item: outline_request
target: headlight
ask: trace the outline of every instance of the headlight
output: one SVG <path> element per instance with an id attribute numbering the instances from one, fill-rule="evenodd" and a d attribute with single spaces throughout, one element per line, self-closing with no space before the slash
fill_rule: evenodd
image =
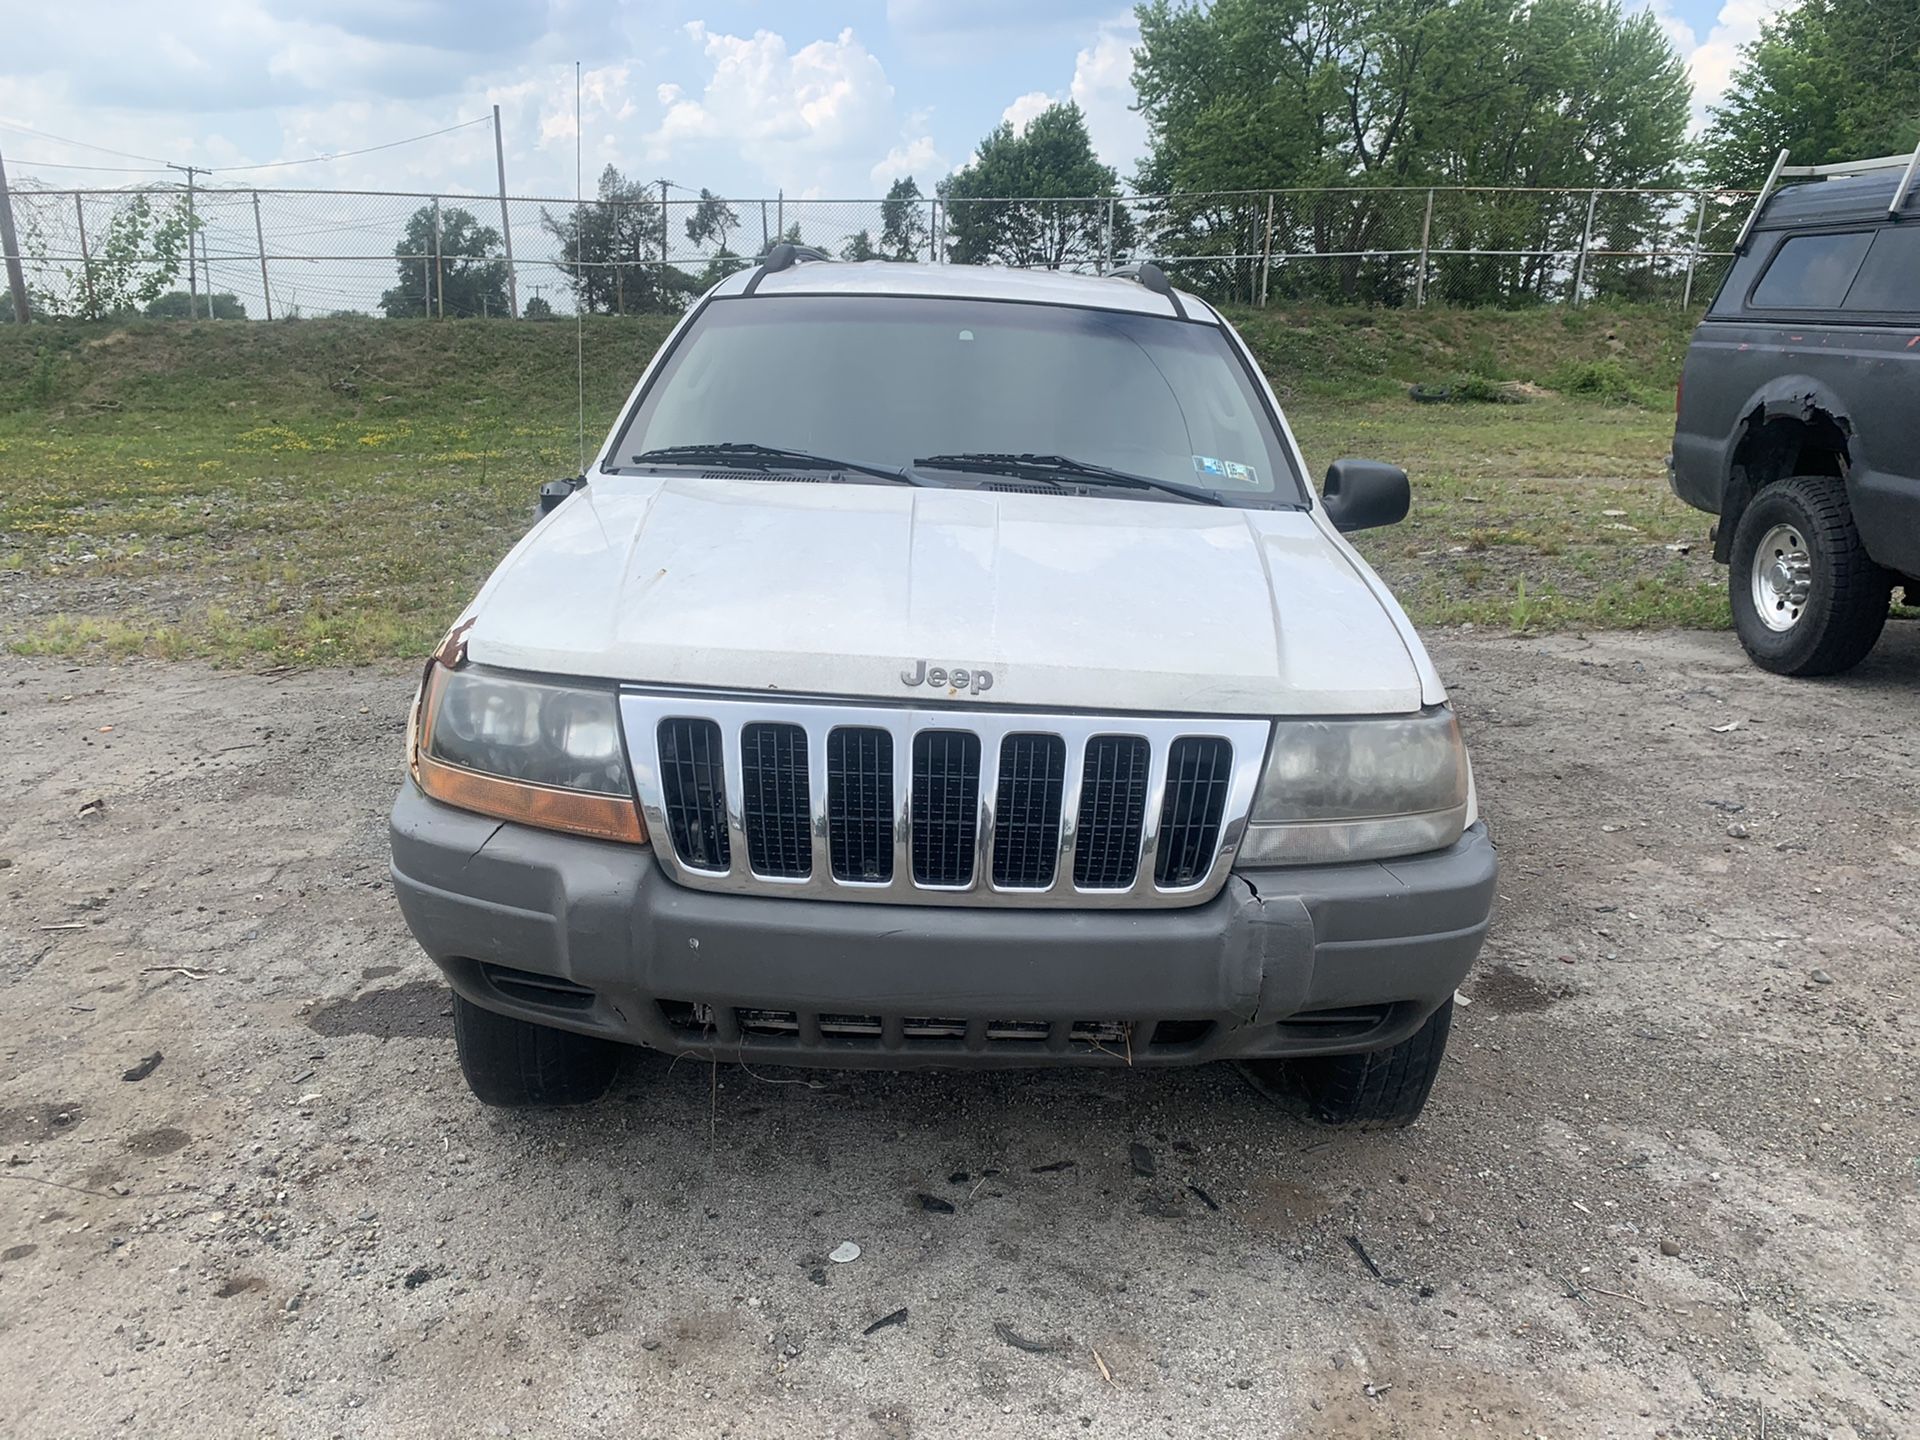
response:
<path id="1" fill-rule="evenodd" d="M 503 819 L 602 838 L 638 843 L 646 841 L 625 756 L 614 691 L 534 682 L 469 667 L 450 669 L 437 662 L 429 666 L 410 752 L 415 778 L 427 794 L 446 803 Z"/>
<path id="2" fill-rule="evenodd" d="M 1241 864 L 1285 864 L 1379 859 L 1443 848 L 1459 840 L 1466 824 L 1469 788 L 1468 762 L 1453 712 L 1443 706 L 1413 716 L 1375 719 L 1276 722 L 1268 759 L 1237 856 Z"/>

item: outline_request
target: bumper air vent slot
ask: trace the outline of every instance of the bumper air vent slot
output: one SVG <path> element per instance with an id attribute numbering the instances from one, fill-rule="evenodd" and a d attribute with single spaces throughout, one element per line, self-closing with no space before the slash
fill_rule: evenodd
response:
<path id="1" fill-rule="evenodd" d="M 519 1003 L 551 1009 L 583 1011 L 592 1007 L 595 997 L 593 991 L 564 978 L 534 973 L 483 962 L 480 967 L 483 976 L 492 987 L 505 998 Z"/>

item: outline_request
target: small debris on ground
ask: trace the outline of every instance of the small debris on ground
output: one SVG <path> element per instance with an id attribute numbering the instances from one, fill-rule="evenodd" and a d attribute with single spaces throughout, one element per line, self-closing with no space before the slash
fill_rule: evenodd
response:
<path id="1" fill-rule="evenodd" d="M 1068 1348 L 1067 1342 L 1059 1340 L 1034 1340 L 1021 1335 L 1005 1322 L 996 1321 L 994 1327 L 997 1336 L 1006 1344 L 1022 1351 L 1035 1354 L 1058 1353 Z"/>
<path id="2" fill-rule="evenodd" d="M 81 819 L 100 815 L 104 813 L 105 805 L 104 799 L 96 797 L 85 802 L 78 807 L 77 814 Z"/>
<path id="3" fill-rule="evenodd" d="M 1815 985 L 1829 985 L 1835 982 L 1830 973 L 1821 968 L 1816 968 L 1810 974 L 1809 978 Z"/>
<path id="4" fill-rule="evenodd" d="M 130 1082 L 142 1081 L 152 1074 L 162 1061 L 164 1053 L 158 1051 L 146 1056 L 122 1074 L 123 1081 Z"/>
<path id="5" fill-rule="evenodd" d="M 909 1313 L 908 1308 L 903 1307 L 876 1320 L 863 1330 L 863 1335 L 870 1336 L 883 1329 L 906 1323 Z"/>
<path id="6" fill-rule="evenodd" d="M 861 1247 L 856 1243 L 849 1240 L 841 1243 L 829 1255 L 829 1260 L 837 1264 L 843 1264 L 851 1262 L 859 1258 L 862 1253 Z"/>
<path id="7" fill-rule="evenodd" d="M 1045 1164 L 1031 1167 L 1031 1173 L 1039 1174 L 1063 1171 L 1075 1167 L 1077 1162 L 1071 1159 L 1065 1159 Z"/>
<path id="8" fill-rule="evenodd" d="M 1212 1211 L 1219 1211 L 1221 1207 L 1215 1199 L 1204 1189 L 1195 1183 L 1189 1182 L 1186 1188 L 1198 1198 Z"/>
<path id="9" fill-rule="evenodd" d="M 1662 1239 L 1659 1243 L 1659 1248 L 1661 1255 L 1669 1257 L 1676 1257 L 1682 1253 L 1682 1247 L 1678 1241 L 1670 1239 Z"/>
<path id="10" fill-rule="evenodd" d="M 932 1213 L 955 1214 L 955 1207 L 951 1201 L 920 1191 L 915 1197 L 920 1209 Z"/>
<path id="11" fill-rule="evenodd" d="M 1144 1144 L 1135 1142 L 1129 1145 L 1129 1156 L 1132 1169 L 1134 1174 L 1141 1177 L 1153 1177 L 1158 1171 L 1152 1151 Z"/>

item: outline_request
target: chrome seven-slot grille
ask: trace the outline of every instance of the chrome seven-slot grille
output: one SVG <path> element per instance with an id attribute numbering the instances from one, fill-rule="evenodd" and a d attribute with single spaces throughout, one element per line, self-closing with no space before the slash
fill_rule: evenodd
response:
<path id="1" fill-rule="evenodd" d="M 1218 892 L 1241 835 L 1270 730 L 1263 720 L 1036 714 L 955 707 L 935 709 L 629 692 L 622 696 L 623 719 L 641 803 L 663 864 L 680 883 L 705 889 L 934 905 L 1169 906 L 1196 903 Z"/>

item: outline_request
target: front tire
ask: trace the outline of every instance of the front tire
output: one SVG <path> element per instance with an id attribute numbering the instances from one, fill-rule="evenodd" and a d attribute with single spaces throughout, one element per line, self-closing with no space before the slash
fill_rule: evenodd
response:
<path id="1" fill-rule="evenodd" d="M 486 1105 L 510 1108 L 583 1105 L 600 1099 L 611 1085 L 625 1048 L 616 1042 L 530 1023 L 483 1008 L 456 993 L 454 997 L 455 1039 L 462 1072 L 473 1094 Z"/>
<path id="2" fill-rule="evenodd" d="M 1859 663 L 1873 647 L 1887 621 L 1893 577 L 1867 556 L 1852 516 L 1843 481 L 1833 477 L 1797 476 L 1763 489 L 1745 508 L 1736 527 L 1730 557 L 1730 596 L 1736 633 L 1748 654 L 1761 667 L 1786 676 L 1813 676 L 1840 673 Z"/>
<path id="3" fill-rule="evenodd" d="M 1414 1034 L 1398 1044 L 1378 1051 L 1277 1061 L 1249 1061 L 1244 1065 L 1256 1088 L 1323 1124 L 1367 1128 L 1406 1127 L 1418 1119 L 1440 1070 L 1450 1029 L 1453 1001 L 1449 997 Z"/>

